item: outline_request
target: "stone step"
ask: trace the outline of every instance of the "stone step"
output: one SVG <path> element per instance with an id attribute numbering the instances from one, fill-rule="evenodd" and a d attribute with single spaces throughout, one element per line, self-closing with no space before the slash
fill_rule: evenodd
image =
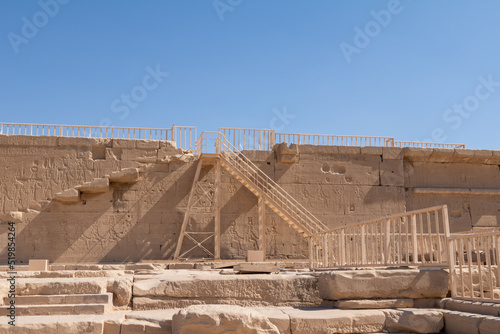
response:
<path id="1" fill-rule="evenodd" d="M 60 295 L 32 295 L 16 296 L 15 301 L 16 305 L 42 305 L 87 304 L 97 304 L 112 305 L 113 297 L 113 293 L 106 293 L 104 294 L 82 294 Z M 4 297 L 4 305 L 8 305 L 10 303 L 10 299 L 8 297 Z"/>
<path id="2" fill-rule="evenodd" d="M 80 294 L 103 294 L 107 292 L 107 282 L 106 278 L 97 278 L 87 278 L 83 279 L 77 278 L 20 278 L 16 280 L 16 296 L 31 295 L 57 295 Z M 8 281 L 5 280 L 0 283 L 2 285 L 7 285 Z M 3 288 L 0 285 L 0 290 Z"/>
<path id="3" fill-rule="evenodd" d="M 103 304 L 67 304 L 63 305 L 16 305 L 15 310 L 16 316 L 36 316 L 59 315 L 70 315 L 93 314 L 104 314 L 110 311 L 109 305 Z M 0 310 L 0 316 L 4 317 L 10 314 L 10 310 L 6 307 L 2 307 Z"/>

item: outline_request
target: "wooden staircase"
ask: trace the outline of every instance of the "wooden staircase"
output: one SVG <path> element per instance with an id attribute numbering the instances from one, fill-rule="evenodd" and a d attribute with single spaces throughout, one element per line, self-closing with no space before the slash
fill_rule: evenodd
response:
<path id="1" fill-rule="evenodd" d="M 293 228 L 299 233 L 306 238 L 314 234 L 322 232 L 327 230 L 327 226 L 318 219 L 274 181 L 269 177 L 246 157 L 229 143 L 221 134 L 218 143 L 218 149 L 221 166 L 223 167 L 240 182 L 258 197 L 262 197 L 265 203 L 269 207 Z"/>

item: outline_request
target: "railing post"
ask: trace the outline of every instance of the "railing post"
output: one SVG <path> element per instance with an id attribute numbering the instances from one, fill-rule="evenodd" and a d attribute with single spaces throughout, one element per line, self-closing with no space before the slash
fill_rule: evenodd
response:
<path id="1" fill-rule="evenodd" d="M 171 139 L 174 143 L 175 142 L 177 148 L 176 135 L 176 126 L 174 125 L 172 125 L 171 132 Z"/>
<path id="2" fill-rule="evenodd" d="M 309 265 L 312 270 L 313 268 L 314 270 L 315 266 L 313 255 L 313 248 L 312 237 L 310 237 L 308 238 L 309 254 Z"/>
<path id="3" fill-rule="evenodd" d="M 500 285 L 500 234 L 493 239 L 496 239 L 495 242 L 496 256 L 497 274 L 497 287 L 499 287 Z"/>
<path id="4" fill-rule="evenodd" d="M 384 264 L 389 264 L 390 254 L 390 219 L 388 219 L 385 221 L 384 237 Z"/>
<path id="5" fill-rule="evenodd" d="M 417 234 L 417 223 L 416 214 L 412 214 L 411 217 L 411 233 L 413 258 L 413 263 L 418 263 L 418 253 Z"/>
<path id="6" fill-rule="evenodd" d="M 270 139 L 269 137 L 270 143 L 270 149 L 272 150 L 276 143 L 276 135 L 274 130 L 271 130 L 270 133 Z"/>
<path id="7" fill-rule="evenodd" d="M 345 251 L 346 253 L 345 237 L 345 233 L 343 228 L 340 232 L 340 248 L 341 252 L 340 257 L 340 263 L 341 265 L 345 265 L 346 261 L 346 256 Z"/>
<path id="8" fill-rule="evenodd" d="M 362 264 L 366 264 L 367 262 L 366 246 L 366 242 L 365 225 L 361 225 L 361 250 Z"/>

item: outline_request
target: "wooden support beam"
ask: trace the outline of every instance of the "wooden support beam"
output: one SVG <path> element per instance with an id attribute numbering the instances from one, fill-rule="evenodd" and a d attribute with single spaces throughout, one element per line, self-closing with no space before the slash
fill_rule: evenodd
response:
<path id="1" fill-rule="evenodd" d="M 220 160 L 218 160 L 216 165 L 216 169 L 215 174 L 216 172 L 215 183 L 215 200 L 214 198 L 215 203 L 214 236 L 214 248 L 215 246 L 214 255 L 214 259 L 220 259 L 220 225 L 221 221 L 220 217 L 221 197 L 221 167 Z"/>
<path id="2" fill-rule="evenodd" d="M 181 249 L 183 240 L 186 230 L 189 219 L 190 210 L 192 205 L 193 197 L 197 183 L 201 170 L 203 163 L 201 158 L 198 162 L 198 164 L 195 175 L 191 191 L 189 197 L 186 211 L 184 217 L 183 222 L 179 236 L 177 244 L 175 253 L 174 254 L 174 259 L 177 260 L 179 256 Z"/>
<path id="3" fill-rule="evenodd" d="M 264 259 L 265 261 L 266 257 L 266 240 L 265 236 L 266 234 L 265 213 L 266 204 L 262 196 L 258 196 L 258 203 L 259 225 L 259 249 L 263 251 Z"/>

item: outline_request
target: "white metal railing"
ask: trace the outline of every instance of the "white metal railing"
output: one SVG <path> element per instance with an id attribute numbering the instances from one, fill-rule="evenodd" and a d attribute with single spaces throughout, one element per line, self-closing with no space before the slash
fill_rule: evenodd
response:
<path id="1" fill-rule="evenodd" d="M 445 148 L 454 149 L 452 148 L 464 149 L 465 145 L 464 144 L 442 143 L 424 142 L 404 141 L 403 141 L 393 141 L 393 145 L 391 146 L 400 147 L 412 147 L 433 148 Z"/>
<path id="2" fill-rule="evenodd" d="M 289 220 L 288 223 L 292 223 L 292 227 L 297 229 L 307 237 L 315 233 L 326 230 L 327 227 L 301 204 L 289 194 L 279 185 L 269 177 L 261 170 L 249 159 L 238 150 L 220 133 L 217 143 L 217 151 L 222 159 L 229 167 L 234 169 L 244 180 L 263 196 L 265 200 L 281 213 Z"/>
<path id="3" fill-rule="evenodd" d="M 449 224 L 447 208 L 445 205 L 398 214 L 383 218 L 334 229 L 313 235 L 309 241 L 311 268 L 327 268 L 343 266 L 405 266 L 410 265 L 443 266 L 447 263 L 447 237 L 449 233 Z"/>
<path id="4" fill-rule="evenodd" d="M 284 133 L 275 133 L 275 143 L 280 143 L 284 142 L 288 144 L 309 145 L 332 146 L 391 146 L 390 143 L 395 139 L 391 137 L 358 136 L 330 135 L 300 134 Z"/>
<path id="5" fill-rule="evenodd" d="M 219 132 L 235 147 L 241 151 L 248 150 L 262 150 L 271 151 L 275 143 L 274 138 L 274 130 L 260 129 L 234 128 L 219 128 Z"/>
<path id="6" fill-rule="evenodd" d="M 500 303 L 500 229 L 497 228 L 452 234 L 448 239 L 451 258 L 449 265 L 451 282 L 451 290 L 452 298 L 488 302 L 493 302 Z"/>
<path id="7" fill-rule="evenodd" d="M 194 150 L 196 146 L 196 127 L 184 127 L 174 126 L 170 129 L 152 128 L 118 127 L 94 126 L 68 125 L 35 124 L 19 123 L 0 123 L 0 135 L 18 135 L 41 136 L 73 137 L 94 138 L 131 139 L 160 140 L 168 140 L 175 141 L 179 148 Z"/>

